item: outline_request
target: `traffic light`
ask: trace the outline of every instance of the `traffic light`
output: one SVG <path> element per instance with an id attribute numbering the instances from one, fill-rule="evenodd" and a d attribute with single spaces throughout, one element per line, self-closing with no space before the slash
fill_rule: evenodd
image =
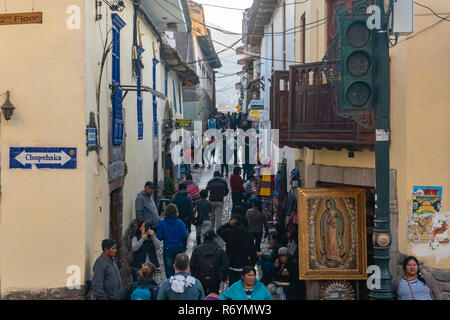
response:
<path id="1" fill-rule="evenodd" d="M 341 92 L 340 97 L 341 103 L 340 107 L 341 111 L 358 111 L 369 110 L 375 107 L 374 64 L 374 31 L 367 28 L 366 19 L 360 18 L 341 19 L 340 35 L 341 49 L 339 63 L 339 68 L 341 75 Z"/>

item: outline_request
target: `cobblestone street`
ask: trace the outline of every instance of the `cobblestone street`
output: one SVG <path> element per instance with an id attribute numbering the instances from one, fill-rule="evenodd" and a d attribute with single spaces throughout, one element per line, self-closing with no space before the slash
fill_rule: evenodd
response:
<path id="1" fill-rule="evenodd" d="M 215 170 L 220 171 L 220 165 L 215 165 L 209 169 L 205 168 L 191 169 L 191 173 L 194 181 L 198 184 L 200 190 L 205 189 L 209 180 L 213 179 L 213 174 Z M 231 189 L 229 193 L 224 199 L 224 211 L 222 217 L 222 225 L 228 222 L 231 215 L 232 202 L 231 199 Z M 187 250 L 186 252 L 189 257 L 191 256 L 192 252 L 196 245 L 196 232 L 195 227 L 192 227 L 191 233 L 189 235 L 187 245 Z M 161 266 L 160 271 L 157 275 L 156 283 L 162 283 L 166 279 L 164 269 L 162 250 L 158 251 L 158 258 Z M 268 241 L 264 238 L 262 241 L 261 246 L 263 253 L 266 253 L 267 249 L 265 249 Z M 228 283 L 221 282 L 220 294 L 228 288 Z M 218 236 L 217 241 L 225 250 L 225 244 L 223 240 Z M 259 264 L 256 267 L 257 271 L 257 275 L 258 279 L 261 275 L 261 272 Z M 225 178 L 228 184 L 229 188 L 229 177 Z M 230 166 L 230 173 L 232 170 L 232 166 Z M 161 220 L 163 217 L 161 215 Z"/>

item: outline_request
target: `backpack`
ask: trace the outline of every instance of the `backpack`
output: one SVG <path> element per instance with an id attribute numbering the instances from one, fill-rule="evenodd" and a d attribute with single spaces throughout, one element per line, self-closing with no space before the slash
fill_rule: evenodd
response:
<path id="1" fill-rule="evenodd" d="M 218 259 L 216 253 L 219 248 L 217 245 L 213 250 L 201 252 L 199 261 L 200 263 L 198 271 L 199 278 L 203 279 L 207 281 L 215 281 L 218 277 Z"/>
<path id="2" fill-rule="evenodd" d="M 151 292 L 149 288 L 141 285 L 142 286 L 138 286 L 132 293 L 131 296 L 131 300 L 151 300 Z"/>

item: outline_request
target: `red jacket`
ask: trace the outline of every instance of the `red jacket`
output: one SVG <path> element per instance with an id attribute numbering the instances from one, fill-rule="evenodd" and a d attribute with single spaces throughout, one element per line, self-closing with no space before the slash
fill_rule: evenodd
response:
<path id="1" fill-rule="evenodd" d="M 240 192 L 245 193 L 245 190 L 243 184 L 243 180 L 241 176 L 239 175 L 232 174 L 230 178 L 231 193 L 232 192 Z"/>

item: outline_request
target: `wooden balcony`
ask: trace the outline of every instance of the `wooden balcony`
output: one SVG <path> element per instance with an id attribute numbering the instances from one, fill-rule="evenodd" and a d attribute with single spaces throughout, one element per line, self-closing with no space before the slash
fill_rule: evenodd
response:
<path id="1" fill-rule="evenodd" d="M 280 145 L 296 148 L 308 147 L 313 149 L 326 148 L 336 150 L 344 148 L 351 150 L 374 149 L 375 138 L 374 121 L 373 115 L 369 117 L 372 129 L 368 129 L 350 119 L 343 119 L 337 115 L 335 96 L 332 87 L 328 84 L 324 84 L 323 74 L 321 68 L 323 64 L 319 62 L 291 66 L 289 71 L 275 71 L 272 76 L 271 95 L 271 117 L 272 129 L 279 129 L 279 137 Z"/>

